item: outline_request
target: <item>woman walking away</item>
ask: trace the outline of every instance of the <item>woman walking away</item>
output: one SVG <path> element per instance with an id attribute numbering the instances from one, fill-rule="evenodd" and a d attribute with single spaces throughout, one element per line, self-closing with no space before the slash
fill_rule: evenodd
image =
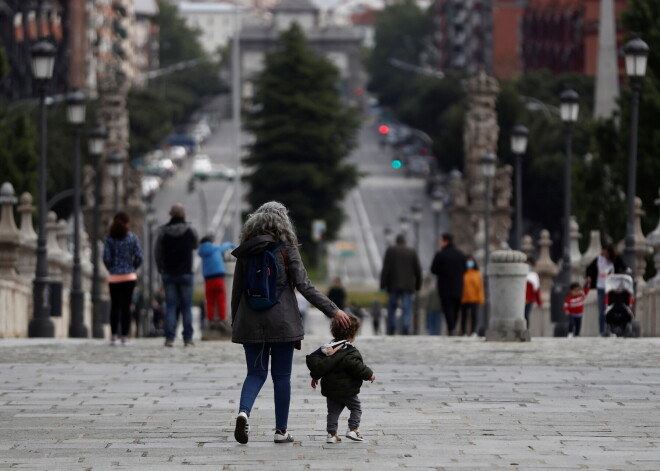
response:
<path id="1" fill-rule="evenodd" d="M 597 289 L 597 296 L 599 316 L 599 331 L 601 336 L 606 336 L 605 297 L 605 282 L 608 275 L 616 273 L 616 274 L 625 273 L 628 269 L 621 258 L 616 252 L 613 245 L 611 243 L 601 250 L 601 254 L 592 261 L 585 271 L 586 282 L 591 289 Z"/>
<path id="2" fill-rule="evenodd" d="M 479 306 L 484 304 L 485 298 L 483 283 L 482 277 L 475 260 L 473 256 L 468 256 L 466 260 L 466 270 L 464 274 L 463 289 L 463 295 L 461 301 L 461 330 L 463 335 L 468 335 L 467 326 L 468 318 L 468 314 L 470 315 L 471 325 L 470 334 L 476 337 L 477 331 L 477 323 Z"/>
<path id="3" fill-rule="evenodd" d="M 112 337 L 110 341 L 110 345 L 116 345 L 118 334 L 123 346 L 127 345 L 127 337 L 130 331 L 131 321 L 131 305 L 132 295 L 136 285 L 137 277 L 136 271 L 142 263 L 143 255 L 139 240 L 133 232 L 129 232 L 129 216 L 124 212 L 118 212 L 114 217 L 108 233 L 104 240 L 103 262 L 109 273 L 108 279 L 111 302 L 110 320 Z"/>
<path id="4" fill-rule="evenodd" d="M 240 444 L 248 443 L 249 433 L 248 420 L 255 401 L 267 377 L 269 360 L 274 388 L 275 416 L 274 443 L 286 443 L 294 441 L 292 435 L 287 431 L 291 389 L 291 376 L 294 347 L 300 350 L 300 342 L 304 336 L 303 324 L 293 289 L 297 289 L 309 302 L 330 318 L 346 327 L 350 325 L 349 316 L 315 288 L 309 280 L 298 249 L 298 240 L 286 207 L 280 203 L 273 201 L 264 204 L 249 216 L 242 229 L 239 246 L 232 253 L 237 259 L 231 301 L 232 325 L 232 342 L 243 344 L 247 369 L 247 375 L 242 387 L 239 409 L 234 436 Z M 266 294 L 259 294 L 259 271 L 272 278 L 275 288 Z"/>

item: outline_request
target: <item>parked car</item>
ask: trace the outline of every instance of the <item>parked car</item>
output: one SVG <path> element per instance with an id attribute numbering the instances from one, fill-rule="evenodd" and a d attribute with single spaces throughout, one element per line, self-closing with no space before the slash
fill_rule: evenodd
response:
<path id="1" fill-rule="evenodd" d="M 162 183 L 162 179 L 159 177 L 151 175 L 143 175 L 142 179 L 141 184 L 142 195 L 143 199 L 147 200 L 153 197 L 158 191 Z"/>
<path id="2" fill-rule="evenodd" d="M 205 180 L 212 177 L 213 166 L 208 155 L 204 154 L 198 154 L 194 156 L 192 166 L 192 172 L 194 177 L 203 180 Z"/>

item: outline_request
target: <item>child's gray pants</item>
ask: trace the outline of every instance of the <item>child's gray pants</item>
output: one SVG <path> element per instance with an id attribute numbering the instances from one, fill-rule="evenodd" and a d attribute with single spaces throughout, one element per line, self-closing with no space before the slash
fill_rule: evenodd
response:
<path id="1" fill-rule="evenodd" d="M 345 398 L 333 398 L 327 397 L 327 430 L 328 434 L 334 435 L 337 433 L 339 417 L 345 406 L 350 412 L 350 416 L 348 422 L 349 430 L 358 430 L 362 414 L 360 401 L 357 395 Z"/>

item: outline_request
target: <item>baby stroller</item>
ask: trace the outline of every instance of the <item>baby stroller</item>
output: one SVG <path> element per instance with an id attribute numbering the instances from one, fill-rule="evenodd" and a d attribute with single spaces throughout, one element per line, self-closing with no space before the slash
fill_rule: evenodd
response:
<path id="1" fill-rule="evenodd" d="M 612 274 L 607 277 L 605 283 L 605 301 L 606 333 L 629 337 L 634 335 L 633 323 L 634 317 L 633 309 L 634 299 L 634 293 L 633 280 L 631 276 L 626 274 Z"/>

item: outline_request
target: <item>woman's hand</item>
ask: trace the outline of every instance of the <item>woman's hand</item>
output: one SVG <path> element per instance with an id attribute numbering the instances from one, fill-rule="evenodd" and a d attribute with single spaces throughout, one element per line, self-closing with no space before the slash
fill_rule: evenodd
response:
<path id="1" fill-rule="evenodd" d="M 318 385 L 318 380 L 314 379 L 312 379 L 311 382 L 311 387 L 314 389 L 316 389 L 317 383 Z"/>
<path id="2" fill-rule="evenodd" d="M 351 327 L 350 326 L 350 318 L 343 310 L 339 309 L 335 313 L 333 317 L 333 322 L 337 322 L 338 323 L 345 328 Z"/>

